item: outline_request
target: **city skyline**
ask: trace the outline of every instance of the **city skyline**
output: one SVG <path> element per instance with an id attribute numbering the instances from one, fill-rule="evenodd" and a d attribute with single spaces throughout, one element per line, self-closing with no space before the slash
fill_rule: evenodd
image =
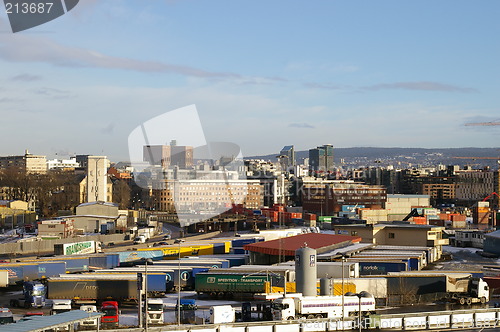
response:
<path id="1" fill-rule="evenodd" d="M 500 118 L 498 106 L 499 43 L 495 41 L 500 25 L 496 17 L 500 4 L 493 1 L 483 2 L 481 7 L 466 1 L 403 3 L 392 1 L 379 1 L 375 3 L 346 3 L 256 2 L 235 4 L 231 2 L 197 3 L 186 1 L 99 1 L 83 0 L 69 13 L 51 22 L 24 32 L 12 34 L 4 10 L 0 11 L 0 103 L 3 133 L 9 143 L 0 150 L 0 155 L 20 155 L 26 149 L 49 158 L 84 153 L 107 156 L 114 161 L 127 161 L 127 137 L 133 129 L 151 118 L 180 107 L 196 104 L 207 141 L 231 142 L 240 146 L 244 156 L 278 153 L 284 145 L 294 145 L 298 152 L 324 144 L 340 147 L 370 146 L 381 147 L 495 147 L 500 126 L 464 126 L 472 122 L 494 122 Z"/>

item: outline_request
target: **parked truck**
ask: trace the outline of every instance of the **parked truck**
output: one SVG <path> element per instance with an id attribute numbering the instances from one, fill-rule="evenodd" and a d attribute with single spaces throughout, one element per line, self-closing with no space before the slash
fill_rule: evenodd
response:
<path id="1" fill-rule="evenodd" d="M 466 304 L 469 305 L 473 303 L 479 303 L 484 304 L 488 302 L 490 297 L 490 293 L 488 284 L 481 278 L 470 277 L 462 278 L 455 278 L 448 276 L 446 285 L 447 287 L 447 294 L 450 301 L 458 303 L 462 305 Z"/>
<path id="2" fill-rule="evenodd" d="M 54 255 L 66 255 L 83 254 L 98 253 L 102 252 L 101 246 L 101 242 L 97 241 L 83 241 L 79 242 L 67 243 L 58 244 L 54 244 Z"/>
<path id="3" fill-rule="evenodd" d="M 99 310 L 105 314 L 101 317 L 101 324 L 105 327 L 117 327 L 119 323 L 119 313 L 118 302 L 116 301 L 104 301 L 101 306 L 101 310 Z"/>
<path id="4" fill-rule="evenodd" d="M 30 307 L 40 308 L 45 306 L 46 299 L 45 296 L 45 287 L 42 283 L 38 282 L 31 281 L 23 282 L 23 297 L 16 299 L 10 299 L 10 306 L 13 307 L 32 308 Z"/>
<path id="5" fill-rule="evenodd" d="M 240 293 L 263 293 L 268 292 L 271 286 L 283 287 L 283 280 L 282 276 L 263 273 L 247 274 L 249 273 L 243 271 L 239 272 L 235 272 L 231 273 L 227 272 L 222 273 L 214 272 L 209 272 L 197 273 L 195 277 L 195 289 L 198 294 L 207 294 L 218 295 Z"/>
<path id="6" fill-rule="evenodd" d="M 149 298 L 147 301 L 147 316 L 148 324 L 163 324 L 164 322 L 163 308 L 164 304 L 162 299 Z"/>
<path id="7" fill-rule="evenodd" d="M 358 313 L 360 309 L 362 313 L 368 314 L 375 311 L 375 298 L 367 292 L 360 292 L 360 297 L 351 295 L 339 296 L 303 296 L 300 294 L 291 294 L 277 299 L 272 303 L 271 308 L 273 320 L 289 320 L 298 319 L 303 317 L 308 319 L 319 318 L 338 318 L 342 317 L 342 311 L 345 317 L 352 316 Z M 344 305 L 344 311 L 342 308 L 342 302 Z"/>
<path id="8" fill-rule="evenodd" d="M 69 311 L 73 310 L 72 309 L 72 301 L 69 299 L 60 299 L 56 300 L 52 300 L 52 307 L 50 313 L 52 315 L 53 315 Z"/>
<path id="9" fill-rule="evenodd" d="M 51 299 L 70 299 L 77 303 L 85 303 L 109 300 L 124 301 L 137 299 L 137 279 L 108 279 L 104 280 L 93 278 L 90 275 L 86 278 L 79 279 L 69 278 L 51 278 L 46 281 L 47 291 L 47 297 Z"/>
<path id="10" fill-rule="evenodd" d="M 98 325 L 98 319 L 100 318 L 91 318 L 81 321 L 81 322 L 79 326 L 79 330 L 92 330 L 97 329 Z M 94 305 L 81 305 L 80 310 L 87 312 L 97 312 L 97 307 Z"/>

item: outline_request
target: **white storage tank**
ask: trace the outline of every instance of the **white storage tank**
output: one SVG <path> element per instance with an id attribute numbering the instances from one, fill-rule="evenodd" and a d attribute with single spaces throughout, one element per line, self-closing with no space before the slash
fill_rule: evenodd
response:
<path id="1" fill-rule="evenodd" d="M 317 269 L 316 264 L 317 254 L 316 250 L 306 246 L 296 250 L 295 255 L 295 262 L 296 284 L 296 291 L 303 294 L 303 296 L 317 296 Z"/>

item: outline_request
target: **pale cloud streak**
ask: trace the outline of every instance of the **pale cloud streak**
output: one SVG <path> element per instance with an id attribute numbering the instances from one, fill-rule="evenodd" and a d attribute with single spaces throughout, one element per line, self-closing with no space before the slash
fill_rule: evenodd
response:
<path id="1" fill-rule="evenodd" d="M 312 129 L 316 127 L 307 123 L 292 123 L 288 125 L 288 127 L 297 128 L 305 128 Z"/>
<path id="2" fill-rule="evenodd" d="M 38 36 L 27 34 L 0 34 L 0 59 L 10 62 L 30 63 L 34 62 L 47 63 L 57 67 L 90 68 L 96 68 L 126 70 L 148 73 L 159 73 L 176 74 L 184 76 L 211 79 L 229 80 L 247 84 L 264 84 L 271 82 L 286 81 L 285 79 L 277 77 L 264 78 L 256 77 L 246 77 L 237 73 L 225 72 L 209 71 L 189 66 L 172 64 L 156 61 L 147 61 L 108 55 L 93 50 L 63 45 L 43 36 Z M 5 23 L 0 21 L 0 29 L 5 27 Z"/>
<path id="3" fill-rule="evenodd" d="M 427 81 L 417 81 L 415 82 L 407 82 L 385 83 L 377 84 L 369 86 L 363 87 L 360 90 L 369 91 L 391 90 L 396 89 L 405 90 L 428 91 L 449 92 L 453 92 L 468 93 L 479 92 L 473 88 L 462 87 L 454 85 L 441 83 L 437 82 Z"/>
<path id="4" fill-rule="evenodd" d="M 24 74 L 21 74 L 11 77 L 11 81 L 20 82 L 28 82 L 37 81 L 42 79 L 42 77 L 38 75 Z"/>

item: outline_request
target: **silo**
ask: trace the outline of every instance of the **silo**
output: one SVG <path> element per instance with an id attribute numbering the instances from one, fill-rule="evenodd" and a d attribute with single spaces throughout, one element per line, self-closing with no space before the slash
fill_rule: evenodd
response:
<path id="1" fill-rule="evenodd" d="M 316 250 L 310 248 L 306 246 L 296 250 L 295 255 L 296 290 L 304 296 L 317 296 L 317 280 L 316 257 Z"/>
<path id="2" fill-rule="evenodd" d="M 328 278 L 321 278 L 320 281 L 320 295 L 323 296 L 328 296 L 333 295 L 332 279 Z"/>

